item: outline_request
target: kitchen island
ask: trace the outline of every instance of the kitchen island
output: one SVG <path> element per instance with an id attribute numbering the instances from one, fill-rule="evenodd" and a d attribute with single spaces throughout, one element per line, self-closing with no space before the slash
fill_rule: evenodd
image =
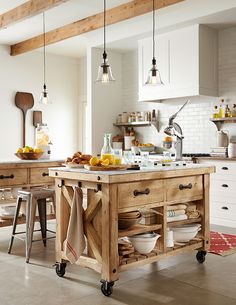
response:
<path id="1" fill-rule="evenodd" d="M 138 170 L 116 171 L 90 171 L 83 169 L 53 168 L 49 170 L 49 175 L 55 178 L 57 209 L 56 263 L 57 261 L 56 271 L 59 276 L 63 276 L 65 272 L 67 259 L 63 250 L 63 243 L 66 238 L 74 187 L 79 187 L 87 191 L 87 207 L 84 212 L 83 219 L 84 230 L 87 240 L 86 254 L 82 254 L 76 264 L 93 269 L 101 274 L 102 292 L 108 297 L 112 292 L 112 286 L 119 277 L 119 272 L 131 268 L 154 262 L 170 256 L 198 249 L 197 258 L 199 262 L 203 262 L 210 245 L 209 218 L 209 175 L 215 171 L 214 166 L 191 164 L 182 167 L 170 166 Z M 196 223 L 201 224 L 201 230 L 195 239 L 183 244 L 175 244 L 173 248 L 167 248 L 167 228 L 171 227 L 173 223 L 167 223 L 167 206 L 177 204 L 186 204 L 190 202 L 196 204 L 201 217 L 195 219 L 188 219 L 176 222 L 173 225 Z M 119 256 L 118 245 L 118 239 L 145 232 L 157 232 L 162 236 L 158 240 L 153 251 L 145 255 L 137 253 L 133 257 Z M 126 230 L 118 230 L 118 213 L 154 208 L 158 213 L 155 224 L 147 225 L 138 224 Z"/>

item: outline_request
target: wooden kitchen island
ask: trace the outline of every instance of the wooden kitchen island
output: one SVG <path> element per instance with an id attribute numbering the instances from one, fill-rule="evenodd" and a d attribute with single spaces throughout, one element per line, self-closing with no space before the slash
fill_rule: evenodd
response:
<path id="1" fill-rule="evenodd" d="M 64 276 L 67 261 L 63 251 L 63 243 L 65 239 L 70 215 L 70 207 L 73 195 L 73 187 L 80 187 L 87 191 L 87 207 L 84 212 L 84 230 L 87 241 L 86 254 L 81 255 L 76 264 L 90 268 L 100 273 L 102 285 L 101 289 L 104 295 L 109 296 L 112 292 L 112 287 L 119 276 L 119 272 L 131 268 L 154 262 L 167 257 L 193 250 L 197 250 L 197 260 L 202 263 L 210 246 L 209 217 L 209 175 L 215 171 L 214 167 L 204 165 L 188 164 L 179 168 L 175 166 L 163 167 L 141 170 L 113 171 L 105 171 L 94 172 L 83 169 L 53 168 L 49 170 L 50 177 L 55 177 L 57 209 L 56 268 L 56 273 L 60 276 Z M 118 247 L 118 238 L 135 235 L 144 232 L 158 232 L 161 236 L 151 253 L 144 255 L 138 253 L 130 258 L 119 256 Z M 148 225 L 138 224 L 127 230 L 118 231 L 118 213 L 145 209 L 155 209 L 159 213 L 156 224 Z M 197 237 L 185 244 L 179 244 L 170 249 L 166 245 L 167 228 L 176 224 L 201 223 L 201 230 Z M 194 202 L 200 212 L 200 218 L 168 223 L 167 225 L 167 206 L 171 204 Z"/>

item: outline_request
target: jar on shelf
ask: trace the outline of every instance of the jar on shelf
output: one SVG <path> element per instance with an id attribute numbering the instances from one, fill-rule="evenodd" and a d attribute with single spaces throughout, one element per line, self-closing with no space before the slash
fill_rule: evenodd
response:
<path id="1" fill-rule="evenodd" d="M 37 124 L 36 133 L 36 146 L 39 147 L 44 146 L 48 146 L 49 144 L 49 130 L 47 124 Z"/>
<path id="2" fill-rule="evenodd" d="M 122 123 L 127 123 L 128 121 L 128 113 L 127 112 L 123 112 L 122 115 Z"/>

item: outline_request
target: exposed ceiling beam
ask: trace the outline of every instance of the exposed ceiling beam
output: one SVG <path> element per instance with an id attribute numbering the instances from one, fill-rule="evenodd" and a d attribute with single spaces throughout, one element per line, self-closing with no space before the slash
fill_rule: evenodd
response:
<path id="1" fill-rule="evenodd" d="M 68 1 L 70 0 L 30 0 L 17 7 L 14 8 L 0 15 L 0 28 L 8 27 L 8 26 L 34 16 L 63 3 Z"/>
<path id="2" fill-rule="evenodd" d="M 73 37 L 98 29 L 103 27 L 103 12 L 92 16 L 87 17 L 83 19 L 64 26 L 50 31 L 46 33 L 46 45 L 48 45 Z M 152 11 L 152 0 L 135 0 L 130 2 L 126 3 L 108 10 L 106 16 L 106 24 L 109 25 L 113 24 L 136 17 L 148 13 Z M 40 35 L 16 44 L 11 46 L 11 55 L 13 56 L 28 52 L 43 46 L 43 35 Z M 156 2 L 155 9 L 160 9 L 174 4 L 179 3 L 186 0 L 155 0 Z"/>

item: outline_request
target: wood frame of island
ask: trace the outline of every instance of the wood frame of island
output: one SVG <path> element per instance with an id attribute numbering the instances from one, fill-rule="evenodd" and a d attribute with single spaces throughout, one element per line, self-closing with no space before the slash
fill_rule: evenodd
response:
<path id="1" fill-rule="evenodd" d="M 49 185 L 53 185 L 55 180 L 51 177 L 49 177 L 49 173 L 48 168 L 61 166 L 63 162 L 62 160 L 39 160 L 35 161 L 16 161 L 0 162 L 0 188 L 24 188 L 28 189 L 32 187 L 42 186 Z M 3 227 L 12 225 L 13 219 L 5 220 L 0 220 L 0 227 Z M 21 217 L 18 221 L 18 223 L 25 223 L 25 217 Z M 53 214 L 52 217 L 48 216 L 48 218 L 56 218 Z M 1 202 L 0 205 L 7 205 Z M 6 203 L 12 205 L 13 203 Z M 13 201 L 16 202 L 16 200 Z"/>
<path id="2" fill-rule="evenodd" d="M 90 268 L 101 274 L 101 280 L 103 287 L 112 286 L 119 277 L 119 272 L 130 268 L 136 267 L 191 250 L 198 250 L 204 252 L 209 250 L 210 242 L 209 219 L 209 175 L 214 172 L 214 167 L 197 165 L 193 164 L 189 168 L 179 169 L 170 169 L 137 171 L 113 172 L 89 172 L 85 170 L 65 169 L 59 168 L 49 169 L 50 176 L 55 177 L 57 214 L 56 261 L 60 276 L 64 275 L 67 260 L 63 251 L 63 243 L 66 237 L 74 186 L 87 189 L 87 207 L 84 213 L 84 229 L 87 241 L 87 253 L 82 255 L 77 262 L 78 265 Z M 158 232 L 161 236 L 152 252 L 146 255 L 139 255 L 129 258 L 119 257 L 118 250 L 118 239 L 127 236 L 150 231 Z M 118 213 L 125 212 L 147 208 L 157 209 L 163 216 L 158 216 L 156 224 L 148 225 L 136 225 L 130 229 L 118 231 Z M 201 223 L 201 230 L 197 237 L 184 245 L 175 245 L 173 249 L 167 248 L 166 243 L 167 226 L 182 224 Z M 202 217 L 192 220 L 186 220 L 167 224 L 167 205 L 191 202 L 195 202 Z"/>

